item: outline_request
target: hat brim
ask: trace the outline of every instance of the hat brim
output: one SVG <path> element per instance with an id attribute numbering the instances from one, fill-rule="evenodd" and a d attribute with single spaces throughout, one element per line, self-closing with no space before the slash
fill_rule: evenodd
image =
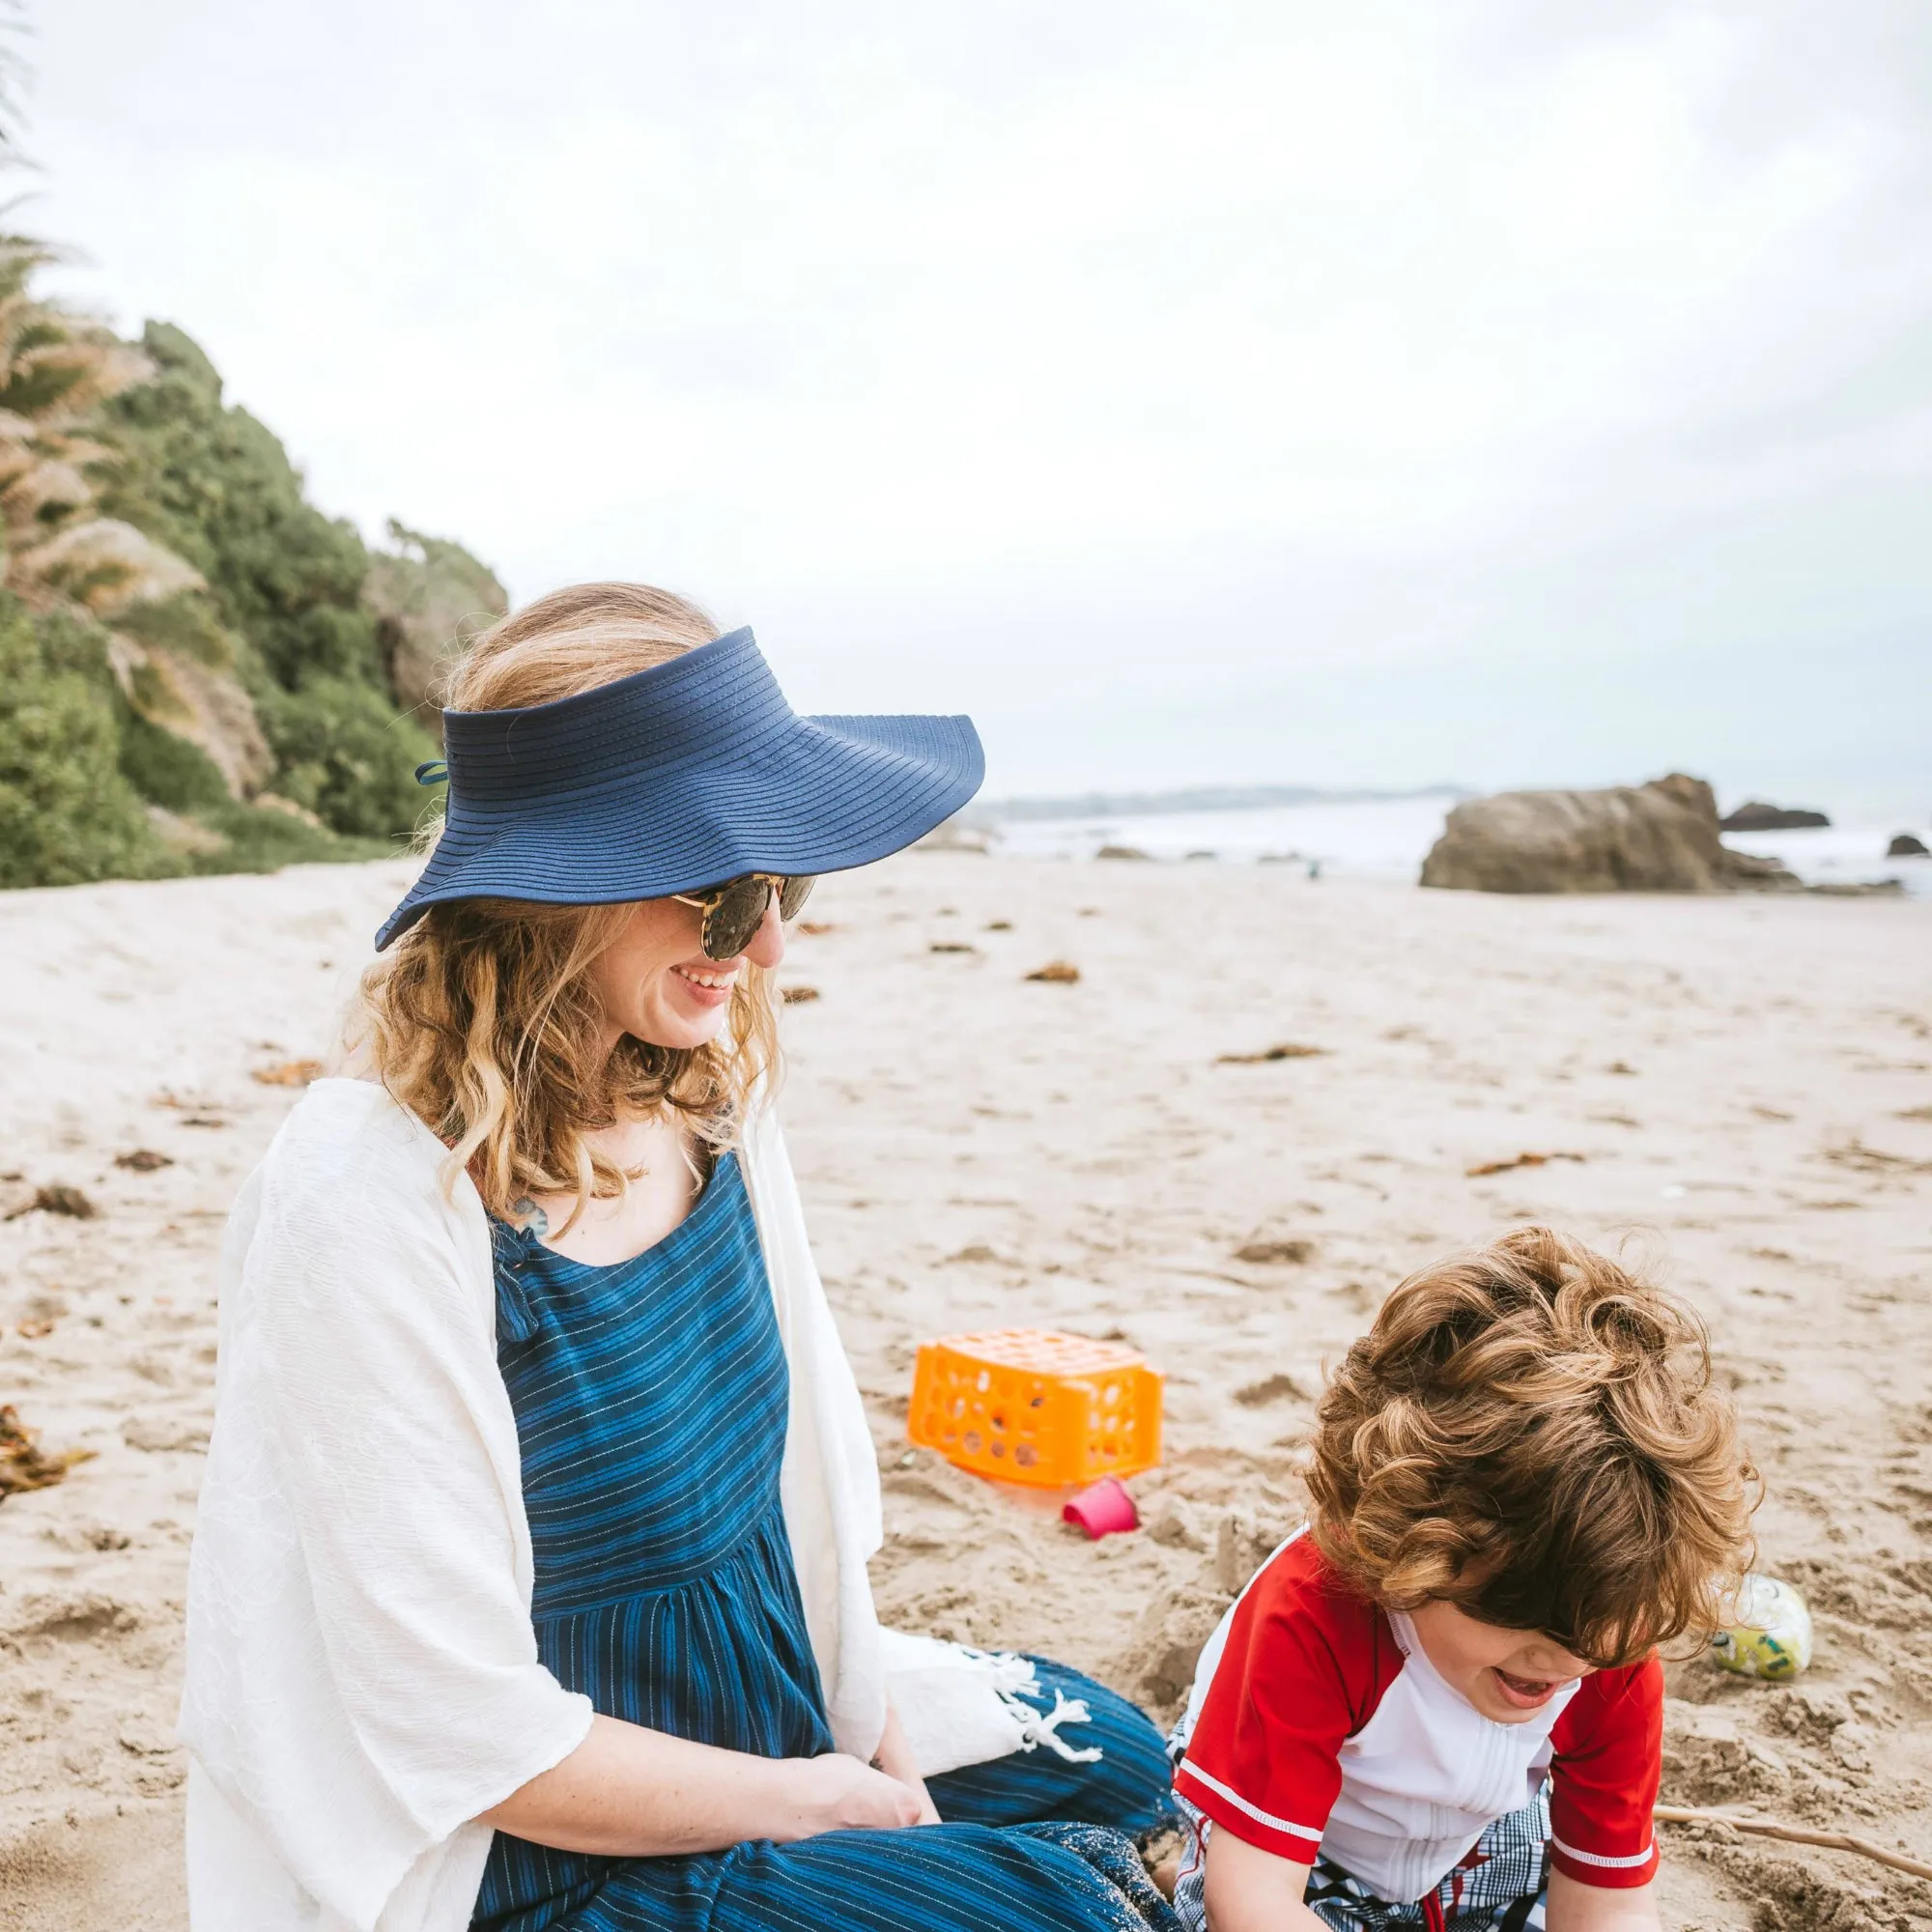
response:
<path id="1" fill-rule="evenodd" d="M 438 903 L 482 895 L 554 904 L 611 904 L 692 892 L 753 871 L 797 875 L 835 872 L 874 863 L 916 841 L 968 803 L 983 781 L 983 751 L 971 720 L 962 716 L 823 716 L 796 718 L 739 755 L 708 758 L 654 776 L 647 790 L 631 781 L 523 803 L 515 810 L 477 810 L 452 799 L 449 820 L 421 875 L 375 937 L 380 952 Z"/>

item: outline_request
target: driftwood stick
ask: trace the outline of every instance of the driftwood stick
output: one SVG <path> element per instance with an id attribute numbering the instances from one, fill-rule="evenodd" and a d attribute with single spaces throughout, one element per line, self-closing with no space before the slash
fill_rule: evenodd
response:
<path id="1" fill-rule="evenodd" d="M 1721 1811 L 1658 1804 L 1653 1816 L 1662 1823 L 1708 1822 L 1727 1825 L 1738 1831 L 1795 1843 L 1849 1852 L 1920 1878 L 1932 1879 L 1932 1865 L 1866 1839 L 1846 1833 L 1814 1831 L 1766 1820 L 1738 1816 Z"/>

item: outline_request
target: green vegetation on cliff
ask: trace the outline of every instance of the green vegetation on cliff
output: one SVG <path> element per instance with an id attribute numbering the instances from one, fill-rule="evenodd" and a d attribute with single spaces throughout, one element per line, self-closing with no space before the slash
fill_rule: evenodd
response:
<path id="1" fill-rule="evenodd" d="M 105 407 L 103 425 L 117 457 L 98 491 L 102 512 L 124 519 L 187 561 L 204 578 L 220 621 L 249 643 L 252 668 L 291 691 L 314 675 L 347 676 L 376 685 L 381 677 L 373 616 L 358 602 L 370 557 L 351 525 L 327 518 L 304 499 L 301 480 L 276 437 L 243 409 L 223 404 L 221 379 L 198 346 L 179 327 L 150 322 L 139 345 L 154 374 L 118 393 Z"/>
<path id="2" fill-rule="evenodd" d="M 0 601 L 0 887 L 61 885 L 112 876 L 145 877 L 184 869 L 159 841 L 136 788 L 122 769 L 122 741 L 104 632 L 58 613 L 37 616 L 10 596 Z"/>
<path id="3" fill-rule="evenodd" d="M 0 886 L 268 867 L 299 860 L 375 856 L 409 838 L 426 804 L 412 768 L 437 751 L 433 681 L 443 652 L 506 608 L 501 584 L 460 546 L 390 525 L 390 549 L 371 552 L 352 526 L 316 510 L 278 439 L 248 412 L 224 402 L 220 377 L 195 343 L 176 327 L 150 322 L 138 346 L 35 298 L 30 283 L 51 254 L 25 238 L 0 237 Z"/>

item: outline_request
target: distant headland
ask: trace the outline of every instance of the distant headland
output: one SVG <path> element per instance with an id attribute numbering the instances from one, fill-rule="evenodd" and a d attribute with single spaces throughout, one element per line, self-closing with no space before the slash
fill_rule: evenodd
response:
<path id="1" fill-rule="evenodd" d="M 1289 785 L 1203 786 L 1155 791 L 1021 797 L 977 801 L 959 815 L 963 823 L 984 825 L 1024 821 L 1141 816 L 1175 813 L 1243 810 L 1321 804 L 1352 804 L 1430 797 L 1471 798 L 1478 795 L 1473 788 L 1446 782 L 1397 788 L 1329 788 Z"/>

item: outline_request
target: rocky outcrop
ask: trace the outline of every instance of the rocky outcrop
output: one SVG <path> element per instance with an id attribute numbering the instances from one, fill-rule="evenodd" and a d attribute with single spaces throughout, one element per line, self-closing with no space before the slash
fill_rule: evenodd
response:
<path id="1" fill-rule="evenodd" d="M 1722 844 L 1714 795 L 1707 781 L 1679 774 L 1639 786 L 1592 791 L 1523 791 L 1468 801 L 1456 807 L 1423 867 L 1420 883 L 1429 887 L 1510 893 L 1677 892 L 1801 889 L 1800 880 L 1777 862 L 1732 852 Z"/>
<path id="2" fill-rule="evenodd" d="M 1832 821 L 1824 812 L 1804 809 L 1781 808 L 1760 801 L 1749 801 L 1735 809 L 1719 821 L 1720 830 L 1734 832 L 1756 832 L 1828 828 Z"/>
<path id="3" fill-rule="evenodd" d="M 440 735 L 440 681 L 453 656 L 469 639 L 493 623 L 508 610 L 508 594 L 490 569 L 453 541 L 422 535 L 391 520 L 388 526 L 391 550 L 372 552 L 362 592 L 363 606 L 372 612 L 396 701 L 427 728 Z"/>
<path id="4" fill-rule="evenodd" d="M 1892 837 L 1888 847 L 1887 858 L 1932 856 L 1932 851 L 1918 836 L 1908 833 L 1902 833 Z"/>

